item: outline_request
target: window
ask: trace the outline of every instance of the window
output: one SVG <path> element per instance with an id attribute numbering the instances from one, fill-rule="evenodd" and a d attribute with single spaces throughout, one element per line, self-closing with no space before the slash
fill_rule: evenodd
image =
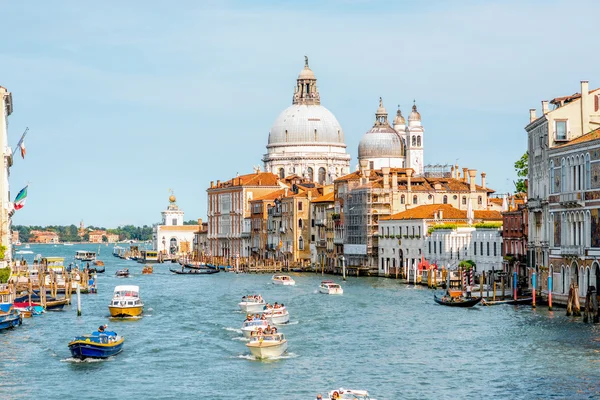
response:
<path id="1" fill-rule="evenodd" d="M 326 180 L 326 173 L 325 168 L 321 167 L 318 171 L 318 183 L 320 184 L 324 184 Z"/>
<path id="2" fill-rule="evenodd" d="M 555 140 L 567 140 L 567 121 L 565 120 L 556 120 L 555 123 Z"/>
<path id="3" fill-rule="evenodd" d="M 284 179 L 285 177 L 285 173 L 284 168 L 280 168 L 279 171 L 279 177 L 280 179 Z"/>
<path id="4" fill-rule="evenodd" d="M 172 221 L 172 225 L 175 225 L 173 226 L 177 225 L 177 218 L 173 218 Z"/>
<path id="5" fill-rule="evenodd" d="M 298 221 L 298 226 L 301 230 L 303 227 L 303 221 L 304 220 L 300 219 Z"/>
<path id="6" fill-rule="evenodd" d="M 412 136 L 412 146 L 416 146 L 416 136 Z"/>
<path id="7" fill-rule="evenodd" d="M 312 167 L 308 167 L 307 172 L 307 177 L 309 180 L 309 181 L 313 182 L 314 178 L 314 171 Z"/>
<path id="8" fill-rule="evenodd" d="M 421 137 L 419 136 L 417 136 L 417 146 L 421 146 Z"/>
<path id="9" fill-rule="evenodd" d="M 466 205 L 467 204 L 467 200 L 465 196 L 463 196 L 462 199 L 462 205 Z"/>
<path id="10" fill-rule="evenodd" d="M 474 242 L 474 255 L 477 255 L 477 242 Z"/>
<path id="11" fill-rule="evenodd" d="M 480 253 L 483 257 L 484 254 L 483 249 L 483 242 L 480 242 Z"/>
<path id="12" fill-rule="evenodd" d="M 369 164 L 369 166 L 370 170 L 374 170 L 374 161 L 370 161 Z"/>
<path id="13" fill-rule="evenodd" d="M 443 204 L 447 204 L 448 203 L 448 199 L 447 195 L 444 195 L 443 198 Z"/>
<path id="14" fill-rule="evenodd" d="M 303 209 L 303 204 L 300 200 L 298 203 L 298 211 L 302 211 Z"/>
<path id="15" fill-rule="evenodd" d="M 434 242 L 434 247 L 433 245 L 434 249 L 434 253 L 437 253 L 437 242 Z"/>
<path id="16" fill-rule="evenodd" d="M 416 204 L 418 203 L 418 199 L 416 195 L 414 195 L 413 198 L 413 204 L 417 205 Z"/>
<path id="17" fill-rule="evenodd" d="M 431 241 L 429 241 L 428 246 L 428 251 L 430 255 L 431 253 L 432 248 L 431 244 Z"/>
<path id="18" fill-rule="evenodd" d="M 552 160 L 550 163 L 550 193 L 554 193 L 555 191 L 555 184 L 554 180 L 555 176 L 554 171 L 554 163 Z"/>
<path id="19" fill-rule="evenodd" d="M 300 237 L 298 243 L 299 250 L 304 250 L 304 241 L 302 237 Z"/>
<path id="20" fill-rule="evenodd" d="M 487 256 L 491 255 L 490 254 L 490 243 L 488 242 L 486 243 L 487 247 L 486 245 L 487 249 Z"/>
<path id="21" fill-rule="evenodd" d="M 567 172 L 566 165 L 566 160 L 563 158 L 561 161 L 561 191 L 564 192 L 566 191 L 566 176 Z"/>
<path id="22" fill-rule="evenodd" d="M 587 190 L 591 189 L 591 172 L 590 155 L 586 153 L 585 158 L 585 187 L 583 187 Z M 597 100 L 598 96 L 596 96 Z"/>
<path id="23" fill-rule="evenodd" d="M 482 205 L 483 204 L 482 200 L 482 196 L 479 196 L 478 199 L 478 205 Z"/>
<path id="24" fill-rule="evenodd" d="M 493 244 L 493 255 L 496 256 L 497 256 L 497 244 L 495 241 Z"/>
<path id="25" fill-rule="evenodd" d="M 405 204 L 405 195 L 401 195 L 400 202 L 401 204 Z"/>

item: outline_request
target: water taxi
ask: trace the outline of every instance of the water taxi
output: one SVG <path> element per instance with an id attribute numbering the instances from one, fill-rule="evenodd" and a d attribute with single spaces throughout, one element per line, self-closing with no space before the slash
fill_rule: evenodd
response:
<path id="1" fill-rule="evenodd" d="M 285 307 L 281 307 L 277 308 L 266 309 L 264 312 L 267 321 L 271 324 L 279 325 L 289 323 L 289 313 Z"/>
<path id="2" fill-rule="evenodd" d="M 278 285 L 295 285 L 295 281 L 291 277 L 287 275 L 276 274 L 272 276 L 272 283 Z"/>
<path id="3" fill-rule="evenodd" d="M 121 259 L 125 258 L 125 254 L 126 250 L 124 247 L 116 246 L 114 246 L 112 252 L 113 256 Z"/>
<path id="4" fill-rule="evenodd" d="M 118 277 L 129 277 L 129 273 L 130 275 L 128 268 L 124 268 L 126 269 L 118 270 L 116 271 L 115 275 Z"/>
<path id="5" fill-rule="evenodd" d="M 249 295 L 243 297 L 241 302 L 237 304 L 243 312 L 247 313 L 258 313 L 263 311 L 265 307 L 266 303 L 263 298 L 259 295 Z"/>
<path id="6" fill-rule="evenodd" d="M 368 391 L 363 390 L 358 390 L 346 389 L 340 388 L 340 389 L 329 391 L 327 399 L 332 400 L 376 400 L 369 397 Z"/>
<path id="7" fill-rule="evenodd" d="M 11 328 L 21 325 L 22 321 L 22 316 L 20 312 L 13 307 L 11 292 L 7 289 L 0 291 L 0 331 Z"/>
<path id="8" fill-rule="evenodd" d="M 249 338 L 251 337 L 253 332 L 257 332 L 259 328 L 263 329 L 263 330 L 269 326 L 269 322 L 266 320 L 255 319 L 253 320 L 245 320 L 241 328 L 244 337 Z"/>
<path id="9" fill-rule="evenodd" d="M 120 285 L 115 287 L 112 300 L 108 307 L 111 315 L 111 317 L 123 318 L 140 316 L 143 312 L 143 303 L 139 296 L 139 286 L 131 285 Z"/>
<path id="10" fill-rule="evenodd" d="M 124 342 L 124 338 L 113 331 L 105 331 L 103 326 L 102 329 L 89 335 L 76 336 L 68 345 L 70 351 L 73 357 L 78 359 L 95 358 L 107 358 L 121 352 Z"/>
<path id="11" fill-rule="evenodd" d="M 332 295 L 337 294 L 343 294 L 343 290 L 341 286 L 337 284 L 330 280 L 324 280 L 326 281 L 322 281 L 320 287 L 319 286 L 319 291 L 324 294 L 328 294 Z"/>
<path id="12" fill-rule="evenodd" d="M 157 251 L 149 250 L 142 250 L 141 249 L 139 259 L 138 257 L 137 262 L 145 264 L 150 263 L 159 263 L 159 258 L 158 253 Z"/>
<path id="13" fill-rule="evenodd" d="M 92 262 L 96 260 L 96 253 L 90 251 L 78 250 L 75 255 L 75 259 L 84 262 Z"/>
<path id="14" fill-rule="evenodd" d="M 274 333 L 276 334 L 271 334 L 252 337 L 249 343 L 246 344 L 250 351 L 256 358 L 260 359 L 278 357 L 287 351 L 288 344 L 284 334 L 280 333 Z"/>

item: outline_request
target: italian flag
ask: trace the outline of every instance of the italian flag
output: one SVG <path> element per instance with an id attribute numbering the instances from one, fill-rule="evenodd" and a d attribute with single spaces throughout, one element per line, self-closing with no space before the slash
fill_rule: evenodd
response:
<path id="1" fill-rule="evenodd" d="M 27 196 L 27 192 L 28 184 L 27 186 L 20 190 L 16 197 L 14 201 L 14 209 L 17 210 L 22 209 L 25 204 Z"/>

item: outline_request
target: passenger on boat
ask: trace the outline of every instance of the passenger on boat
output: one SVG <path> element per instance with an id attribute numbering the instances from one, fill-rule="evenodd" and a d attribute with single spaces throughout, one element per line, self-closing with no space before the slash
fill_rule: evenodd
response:
<path id="1" fill-rule="evenodd" d="M 336 400 L 340 398 L 339 395 L 340 394 L 336 391 L 335 390 L 332 396 L 332 399 Z"/>
<path id="2" fill-rule="evenodd" d="M 322 400 L 323 398 L 321 394 L 317 394 L 316 400 Z"/>
<path id="3" fill-rule="evenodd" d="M 467 299 L 470 299 L 471 297 L 471 292 L 472 290 L 471 285 L 467 285 L 466 291 L 466 295 Z"/>
<path id="4" fill-rule="evenodd" d="M 260 320 L 266 320 L 266 315 L 264 314 L 260 316 Z"/>
<path id="5" fill-rule="evenodd" d="M 104 333 L 107 327 L 107 325 L 101 325 L 100 327 L 99 325 L 98 332 Z"/>

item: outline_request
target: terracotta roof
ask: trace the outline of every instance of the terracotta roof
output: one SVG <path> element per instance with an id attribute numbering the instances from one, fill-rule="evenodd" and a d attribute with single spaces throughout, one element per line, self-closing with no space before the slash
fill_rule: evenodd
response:
<path id="1" fill-rule="evenodd" d="M 567 96 L 558 97 L 553 99 L 549 102 L 550 104 L 562 106 L 566 103 L 569 103 L 580 98 L 581 98 L 581 93 L 574 93 L 573 95 Z M 600 89 L 594 89 L 587 92 L 590 94 Z"/>
<path id="2" fill-rule="evenodd" d="M 331 193 L 318 197 L 312 200 L 312 203 L 331 202 L 335 201 L 334 200 L 334 194 L 332 191 Z"/>
<path id="3" fill-rule="evenodd" d="M 285 195 L 285 189 L 281 189 L 272 192 L 268 194 L 257 198 L 250 201 L 250 202 L 261 201 L 265 201 L 274 200 Z"/>
<path id="4" fill-rule="evenodd" d="M 555 146 L 555 148 L 562 148 L 573 145 L 583 143 L 589 142 L 595 140 L 600 139 L 600 128 L 598 128 L 586 134 L 576 138 L 566 143 L 559 146 Z"/>
<path id="5" fill-rule="evenodd" d="M 423 205 L 395 214 L 388 218 L 382 218 L 382 220 L 397 220 L 420 219 L 434 219 L 437 212 L 441 210 L 442 212 L 442 220 L 467 220 L 467 214 L 466 210 L 459 210 L 449 204 L 431 204 L 429 205 Z M 478 220 L 502 221 L 502 215 L 500 212 L 493 210 L 474 210 L 474 219 Z"/>
<path id="6" fill-rule="evenodd" d="M 230 187 L 245 186 L 278 186 L 279 179 L 277 175 L 269 172 L 259 172 L 251 174 L 242 175 L 220 183 L 209 189 Z"/>

